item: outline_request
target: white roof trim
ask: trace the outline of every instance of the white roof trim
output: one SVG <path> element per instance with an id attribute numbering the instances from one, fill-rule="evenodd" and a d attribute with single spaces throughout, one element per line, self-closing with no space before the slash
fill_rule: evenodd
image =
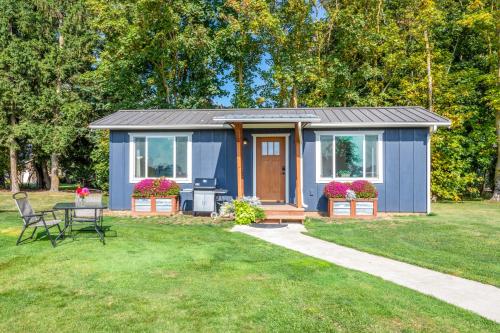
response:
<path id="1" fill-rule="evenodd" d="M 206 129 L 221 129 L 232 128 L 228 125 L 222 124 L 210 124 L 202 125 L 198 124 L 194 125 L 184 124 L 182 125 L 90 125 L 89 128 L 94 129 L 124 130 L 162 130 L 169 129 L 173 130 Z"/>
<path id="2" fill-rule="evenodd" d="M 353 122 L 349 123 L 311 123 L 306 125 L 307 128 L 326 128 L 324 129 L 333 128 L 391 128 L 398 127 L 402 128 L 415 127 L 427 127 L 431 126 L 442 127 L 447 127 L 451 126 L 451 122 L 442 123 L 436 122 L 397 122 L 375 123 L 356 123 Z M 185 130 L 208 129 L 231 129 L 230 125 L 226 124 L 195 124 L 191 125 L 187 124 L 181 125 L 89 125 L 91 129 L 127 130 Z M 269 121 L 261 122 L 254 121 L 247 123 L 247 125 L 254 124 L 260 124 L 264 125 L 264 123 L 275 124 L 286 124 L 287 121 L 274 122 L 270 123 Z M 266 126 L 266 128 L 274 128 L 271 126 Z"/>

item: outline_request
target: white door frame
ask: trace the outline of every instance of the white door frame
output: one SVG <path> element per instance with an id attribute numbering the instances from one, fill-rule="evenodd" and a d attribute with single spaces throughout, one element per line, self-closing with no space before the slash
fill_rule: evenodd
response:
<path id="1" fill-rule="evenodd" d="M 285 179 L 286 177 L 285 184 L 285 203 L 289 204 L 289 141 L 290 133 L 260 133 L 256 134 L 252 134 L 253 140 L 253 196 L 256 197 L 256 188 L 257 184 L 256 179 L 256 137 L 285 137 Z"/>

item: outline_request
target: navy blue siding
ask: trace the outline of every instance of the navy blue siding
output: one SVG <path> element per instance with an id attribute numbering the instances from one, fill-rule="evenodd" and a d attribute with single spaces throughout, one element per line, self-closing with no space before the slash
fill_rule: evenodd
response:
<path id="1" fill-rule="evenodd" d="M 234 143 L 234 135 L 232 131 L 194 131 L 192 139 L 192 175 L 193 179 L 197 177 L 217 177 L 220 187 L 228 189 L 228 195 L 233 196 L 237 193 L 236 182 L 236 149 Z M 110 146 L 110 208 L 113 210 L 129 210 L 131 207 L 131 196 L 134 184 L 129 182 L 129 133 L 121 131 L 111 131 Z M 190 210 L 192 206 L 192 196 L 188 193 L 181 193 L 181 207 L 185 210 Z M 192 188 L 192 183 L 182 183 L 180 188 Z"/>
<path id="2" fill-rule="evenodd" d="M 425 212 L 427 203 L 426 196 L 426 150 L 428 129 L 385 129 L 383 137 L 384 171 L 384 182 L 376 185 L 379 191 L 379 210 L 395 212 Z M 236 175 L 236 151 L 233 130 L 200 130 L 193 133 L 192 158 L 192 173 L 193 179 L 197 177 L 216 177 L 221 187 L 229 190 L 228 197 L 233 197 L 237 194 Z M 129 183 L 129 133 L 122 131 L 111 131 L 110 146 L 110 208 L 114 210 L 129 210 L 131 204 L 130 200 L 133 184 Z M 308 211 L 326 211 L 326 199 L 323 195 L 324 184 L 316 183 L 315 132 L 307 128 L 303 133 L 303 160 L 304 200 Z M 253 133 L 289 133 L 289 202 L 295 202 L 295 147 L 293 130 L 287 129 L 267 130 L 244 130 L 244 137 L 248 143 L 244 148 L 244 173 L 245 195 L 253 195 Z M 191 210 L 191 195 L 184 192 L 181 196 L 181 207 L 185 210 Z M 192 184 L 180 184 L 182 188 L 192 188 Z"/>
<path id="3" fill-rule="evenodd" d="M 383 212 L 426 212 L 427 202 L 426 182 L 427 178 L 427 142 L 428 128 L 405 128 L 403 129 L 383 129 L 383 154 L 384 158 L 383 165 L 383 183 L 376 184 L 379 194 L 379 210 Z M 315 142 L 316 138 L 314 130 L 306 129 L 303 134 L 304 140 L 303 166 L 304 170 L 304 200 L 308 211 L 325 211 L 327 204 L 323 191 L 325 184 L 316 182 L 316 171 Z"/>

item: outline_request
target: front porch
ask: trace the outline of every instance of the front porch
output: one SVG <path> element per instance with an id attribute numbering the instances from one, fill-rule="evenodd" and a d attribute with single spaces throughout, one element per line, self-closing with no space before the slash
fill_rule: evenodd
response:
<path id="1" fill-rule="evenodd" d="M 305 218 L 305 212 L 303 200 L 302 171 L 302 155 L 303 151 L 302 132 L 303 127 L 310 123 L 320 120 L 317 116 L 309 114 L 249 115 L 241 115 L 230 114 L 214 118 L 214 120 L 230 126 L 234 129 L 236 149 L 236 173 L 237 197 L 241 198 L 249 195 L 258 197 L 263 203 L 262 207 L 267 215 L 266 222 L 303 222 Z"/>
<path id="2" fill-rule="evenodd" d="M 296 205 L 284 204 L 264 204 L 260 206 L 266 212 L 266 219 L 262 222 L 271 223 L 296 222 L 303 223 L 305 219 L 305 211 L 303 207 L 296 207 Z"/>

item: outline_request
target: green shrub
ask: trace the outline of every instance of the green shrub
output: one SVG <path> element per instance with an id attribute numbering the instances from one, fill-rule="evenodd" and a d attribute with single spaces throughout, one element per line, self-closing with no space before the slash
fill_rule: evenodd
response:
<path id="1" fill-rule="evenodd" d="M 236 200 L 232 203 L 234 203 L 235 211 L 235 220 L 236 224 L 249 224 L 255 221 L 256 219 L 254 206 L 253 208 L 248 202 L 237 200 Z"/>
<path id="2" fill-rule="evenodd" d="M 235 200 L 231 203 L 234 207 L 235 220 L 236 224 L 249 224 L 254 222 L 257 220 L 265 218 L 265 213 L 263 209 L 255 205 L 252 205 L 252 203 L 245 199 Z"/>

